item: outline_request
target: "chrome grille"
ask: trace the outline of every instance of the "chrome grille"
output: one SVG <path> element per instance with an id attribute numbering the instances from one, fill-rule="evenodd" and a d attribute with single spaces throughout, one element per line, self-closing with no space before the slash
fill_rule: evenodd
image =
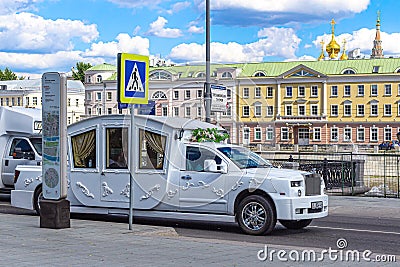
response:
<path id="1" fill-rule="evenodd" d="M 305 188 L 306 196 L 316 195 L 320 195 L 321 193 L 321 179 L 320 175 L 316 173 L 311 173 L 313 174 L 307 174 L 305 177 Z"/>

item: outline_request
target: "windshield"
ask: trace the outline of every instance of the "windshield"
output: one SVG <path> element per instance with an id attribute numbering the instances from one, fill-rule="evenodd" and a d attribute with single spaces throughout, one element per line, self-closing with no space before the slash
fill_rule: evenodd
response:
<path id="1" fill-rule="evenodd" d="M 221 152 L 236 164 L 239 168 L 243 169 L 248 168 L 268 168 L 272 167 L 271 163 L 267 160 L 262 158 L 262 157 L 251 151 L 245 148 L 241 147 L 221 147 L 217 149 Z"/>
<path id="2" fill-rule="evenodd" d="M 34 147 L 34 148 L 39 155 L 41 156 L 42 154 L 42 139 L 40 138 L 31 138 L 29 139 Z"/>

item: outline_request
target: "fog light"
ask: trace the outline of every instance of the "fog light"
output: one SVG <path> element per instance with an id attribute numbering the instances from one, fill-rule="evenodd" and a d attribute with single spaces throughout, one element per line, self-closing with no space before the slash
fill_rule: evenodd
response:
<path id="1" fill-rule="evenodd" d="M 298 196 L 301 197 L 302 193 L 302 192 L 299 188 L 298 192 Z"/>

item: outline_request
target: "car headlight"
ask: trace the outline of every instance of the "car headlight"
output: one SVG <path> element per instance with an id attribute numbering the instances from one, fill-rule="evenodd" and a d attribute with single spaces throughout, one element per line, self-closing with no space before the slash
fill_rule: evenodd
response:
<path id="1" fill-rule="evenodd" d="M 303 181 L 291 181 L 291 187 L 300 187 L 301 186 L 301 182 Z"/>

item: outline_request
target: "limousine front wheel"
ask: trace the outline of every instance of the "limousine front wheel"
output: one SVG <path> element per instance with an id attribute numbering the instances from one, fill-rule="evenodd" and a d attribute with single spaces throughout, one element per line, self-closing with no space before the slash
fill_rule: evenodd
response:
<path id="1" fill-rule="evenodd" d="M 257 235 L 267 234 L 271 232 L 274 228 L 276 223 L 276 218 L 275 214 L 273 210 L 273 205 L 266 199 L 262 196 L 258 195 L 252 195 L 246 197 L 242 200 L 238 206 L 237 215 L 238 224 L 243 231 L 248 234 Z"/>

